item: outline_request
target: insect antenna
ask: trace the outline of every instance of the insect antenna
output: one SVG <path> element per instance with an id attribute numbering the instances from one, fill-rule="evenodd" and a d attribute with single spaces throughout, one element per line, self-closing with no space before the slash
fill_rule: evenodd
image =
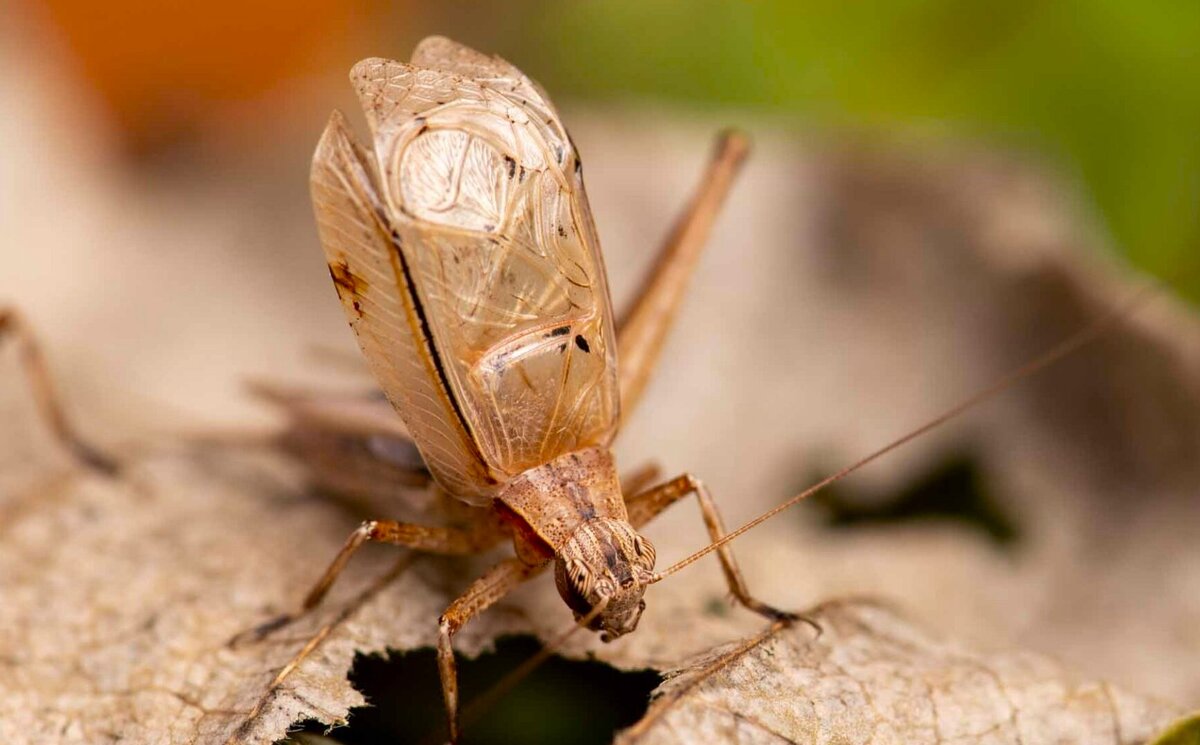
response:
<path id="1" fill-rule="evenodd" d="M 990 385 L 969 396 L 922 425 L 825 478 L 803 491 L 730 532 L 723 537 L 679 561 L 664 570 L 653 575 L 647 584 L 653 584 L 677 572 L 821 490 L 909 442 L 929 432 L 1004 391 L 1023 379 L 1051 365 L 1098 338 L 1115 322 L 1131 315 L 1160 283 L 1152 280 L 1137 290 L 1124 303 L 1114 306 L 1104 313 L 1035 358 L 1003 375 Z"/>

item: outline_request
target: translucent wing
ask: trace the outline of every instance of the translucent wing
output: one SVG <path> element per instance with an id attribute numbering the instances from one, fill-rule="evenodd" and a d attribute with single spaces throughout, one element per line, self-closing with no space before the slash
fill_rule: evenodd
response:
<path id="1" fill-rule="evenodd" d="M 431 36 L 421 41 L 413 52 L 411 63 L 413 67 L 432 69 L 455 74 L 488 88 L 504 92 L 513 97 L 534 101 L 546 110 L 553 110 L 547 96 L 541 88 L 514 66 L 497 56 L 489 56 L 442 36 Z"/>
<path id="2" fill-rule="evenodd" d="M 331 122 L 314 163 L 313 190 L 324 244 L 347 314 L 377 378 L 403 418 L 436 477 L 455 495 L 480 502 L 513 476 L 571 450 L 610 442 L 618 417 L 614 339 L 605 273 L 574 150 L 557 116 L 537 87 L 511 65 L 436 37 L 421 44 L 414 59 L 441 69 L 370 59 L 357 64 L 351 74 L 374 134 L 375 159 L 356 150 L 338 116 Z"/>
<path id="3" fill-rule="evenodd" d="M 430 468 L 448 489 L 468 496 L 476 493 L 493 481 L 478 449 L 455 412 L 455 402 L 437 374 L 437 363 L 421 333 L 422 321 L 393 242 L 392 231 L 373 183 L 374 163 L 353 141 L 340 114 L 335 112 L 316 151 L 311 176 L 311 191 L 320 235 L 338 293 L 372 372 L 399 411 Z"/>

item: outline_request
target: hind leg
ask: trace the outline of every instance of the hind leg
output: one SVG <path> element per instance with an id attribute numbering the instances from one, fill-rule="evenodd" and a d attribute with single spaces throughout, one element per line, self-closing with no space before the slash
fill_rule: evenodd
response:
<path id="1" fill-rule="evenodd" d="M 482 552 L 504 537 L 492 522 L 481 521 L 471 529 L 462 529 L 419 525 L 388 520 L 366 520 L 353 532 L 317 582 L 311 588 L 297 611 L 281 615 L 236 636 L 229 643 L 231 647 L 249 639 L 257 640 L 309 613 L 320 604 L 355 553 L 368 542 L 388 543 L 422 552 L 446 555 L 469 555 Z"/>
<path id="2" fill-rule="evenodd" d="M 39 343 L 22 315 L 14 307 L 0 307 L 0 342 L 9 337 L 17 344 L 23 369 L 27 378 L 35 406 L 55 437 L 77 461 L 87 467 L 109 474 L 116 473 L 117 463 L 113 458 L 89 443 L 78 434 L 65 413 L 61 400 L 55 387 Z"/>
<path id="3" fill-rule="evenodd" d="M 664 339 L 671 326 L 716 218 L 749 149 L 747 139 L 738 132 L 729 131 L 722 134 L 697 190 L 660 249 L 655 265 L 639 290 L 632 305 L 617 323 L 620 399 L 622 406 L 622 419 L 626 419 L 634 410 L 659 358 Z"/>
<path id="4" fill-rule="evenodd" d="M 668 507 L 686 496 L 695 495 L 705 524 L 712 541 L 717 541 L 725 536 L 726 530 L 716 503 L 704 483 L 690 474 L 685 474 L 632 497 L 627 502 L 630 523 L 636 527 L 643 526 Z M 788 620 L 798 618 L 795 614 L 779 610 L 755 598 L 750 592 L 730 546 L 726 545 L 718 549 L 717 554 L 730 591 L 736 600 L 746 608 L 773 620 Z"/>

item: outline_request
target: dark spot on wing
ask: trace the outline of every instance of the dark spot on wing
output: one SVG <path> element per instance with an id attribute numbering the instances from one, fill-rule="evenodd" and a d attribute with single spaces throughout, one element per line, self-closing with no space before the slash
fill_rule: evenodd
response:
<path id="1" fill-rule="evenodd" d="M 562 224 L 557 225 L 557 232 L 560 237 L 565 238 L 567 237 L 567 232 Z"/>
<path id="2" fill-rule="evenodd" d="M 343 259 L 329 264 L 329 272 L 340 297 L 345 293 L 349 293 L 353 296 L 363 295 L 368 285 L 365 280 L 351 271 L 346 261 Z"/>
<path id="3" fill-rule="evenodd" d="M 506 155 L 504 158 L 507 167 L 508 177 L 510 179 L 514 178 L 516 169 L 516 163 L 514 159 Z"/>
<path id="4" fill-rule="evenodd" d="M 576 335 L 574 338 L 574 342 L 577 347 L 582 351 L 586 353 L 590 353 L 590 346 L 586 340 L 582 335 Z"/>
<path id="5" fill-rule="evenodd" d="M 359 300 L 355 299 L 352 303 L 353 308 L 357 314 L 361 317 L 363 314 L 362 306 Z"/>
<path id="6" fill-rule="evenodd" d="M 558 350 L 560 353 L 564 353 L 567 347 L 567 345 L 565 342 L 560 345 Z"/>
<path id="7" fill-rule="evenodd" d="M 570 331 L 570 326 L 562 326 L 554 329 L 547 335 L 547 338 L 561 336 L 568 334 Z"/>
<path id="8" fill-rule="evenodd" d="M 527 174 L 525 167 L 523 165 L 519 167 L 518 181 L 522 183 L 525 181 Z"/>

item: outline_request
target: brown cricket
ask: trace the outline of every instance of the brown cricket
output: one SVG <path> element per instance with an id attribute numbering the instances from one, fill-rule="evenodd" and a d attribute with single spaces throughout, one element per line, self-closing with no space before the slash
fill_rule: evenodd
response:
<path id="1" fill-rule="evenodd" d="M 431 476 L 449 495 L 477 508 L 467 528 L 434 527 L 368 519 L 354 532 L 303 602 L 304 611 L 316 607 L 359 546 L 376 540 L 436 554 L 474 554 L 510 538 L 516 555 L 497 564 L 472 583 L 440 616 L 437 654 L 451 741 L 458 738 L 458 690 L 452 640 L 463 625 L 530 578 L 553 565 L 556 588 L 580 624 L 599 632 L 604 642 L 634 631 L 642 614 L 646 587 L 716 550 L 730 591 L 741 605 L 772 620 L 796 619 L 751 595 L 728 544 L 734 538 L 837 478 L 909 440 L 1073 349 L 1099 330 L 1096 324 L 950 412 L 727 535 L 714 498 L 700 479 L 688 473 L 638 491 L 623 491 L 609 448 L 623 418 L 635 407 L 650 376 L 713 221 L 748 150 L 744 136 L 724 133 L 694 198 L 659 251 L 656 263 L 626 317 L 614 321 L 600 248 L 585 192 L 580 157 L 544 90 L 512 65 L 439 36 L 420 42 L 409 63 L 370 58 L 355 65 L 350 76 L 371 127 L 372 147 L 358 144 L 338 111 L 334 113 L 314 154 L 310 184 L 319 232 L 335 287 L 370 369 L 405 426 L 374 413 L 363 417 L 360 432 L 375 432 L 383 462 L 412 442 Z M 637 530 L 677 500 L 694 494 L 712 543 L 663 572 L 655 573 L 655 549 Z"/>
<path id="2" fill-rule="evenodd" d="M 452 639 L 464 624 L 525 581 L 553 564 L 557 590 L 573 612 L 606 641 L 634 631 L 644 608 L 644 589 L 656 579 L 654 546 L 636 530 L 678 499 L 694 494 L 714 542 L 726 534 L 715 502 L 701 481 L 688 473 L 634 494 L 623 494 L 610 448 L 624 412 L 633 409 L 651 373 L 699 252 L 748 147 L 740 134 L 723 135 L 699 192 L 661 251 L 656 266 L 626 318 L 614 322 L 600 249 L 584 189 L 580 157 L 544 91 L 513 66 L 438 36 L 420 42 L 410 64 L 368 58 L 350 72 L 373 135 L 373 148 L 358 145 L 340 113 L 335 112 L 313 156 L 311 187 L 318 227 L 333 281 L 366 360 L 433 477 L 444 491 L 477 508 L 474 523 L 463 530 L 370 519 L 356 530 L 302 604 L 306 610 L 318 604 L 354 552 L 367 541 L 381 541 L 432 553 L 472 555 L 510 537 L 517 555 L 492 567 L 447 608 L 439 620 L 438 660 L 451 737 L 457 739 L 458 693 Z M 744 606 L 776 620 L 788 615 L 752 598 L 728 546 L 717 549 L 731 592 Z"/>

